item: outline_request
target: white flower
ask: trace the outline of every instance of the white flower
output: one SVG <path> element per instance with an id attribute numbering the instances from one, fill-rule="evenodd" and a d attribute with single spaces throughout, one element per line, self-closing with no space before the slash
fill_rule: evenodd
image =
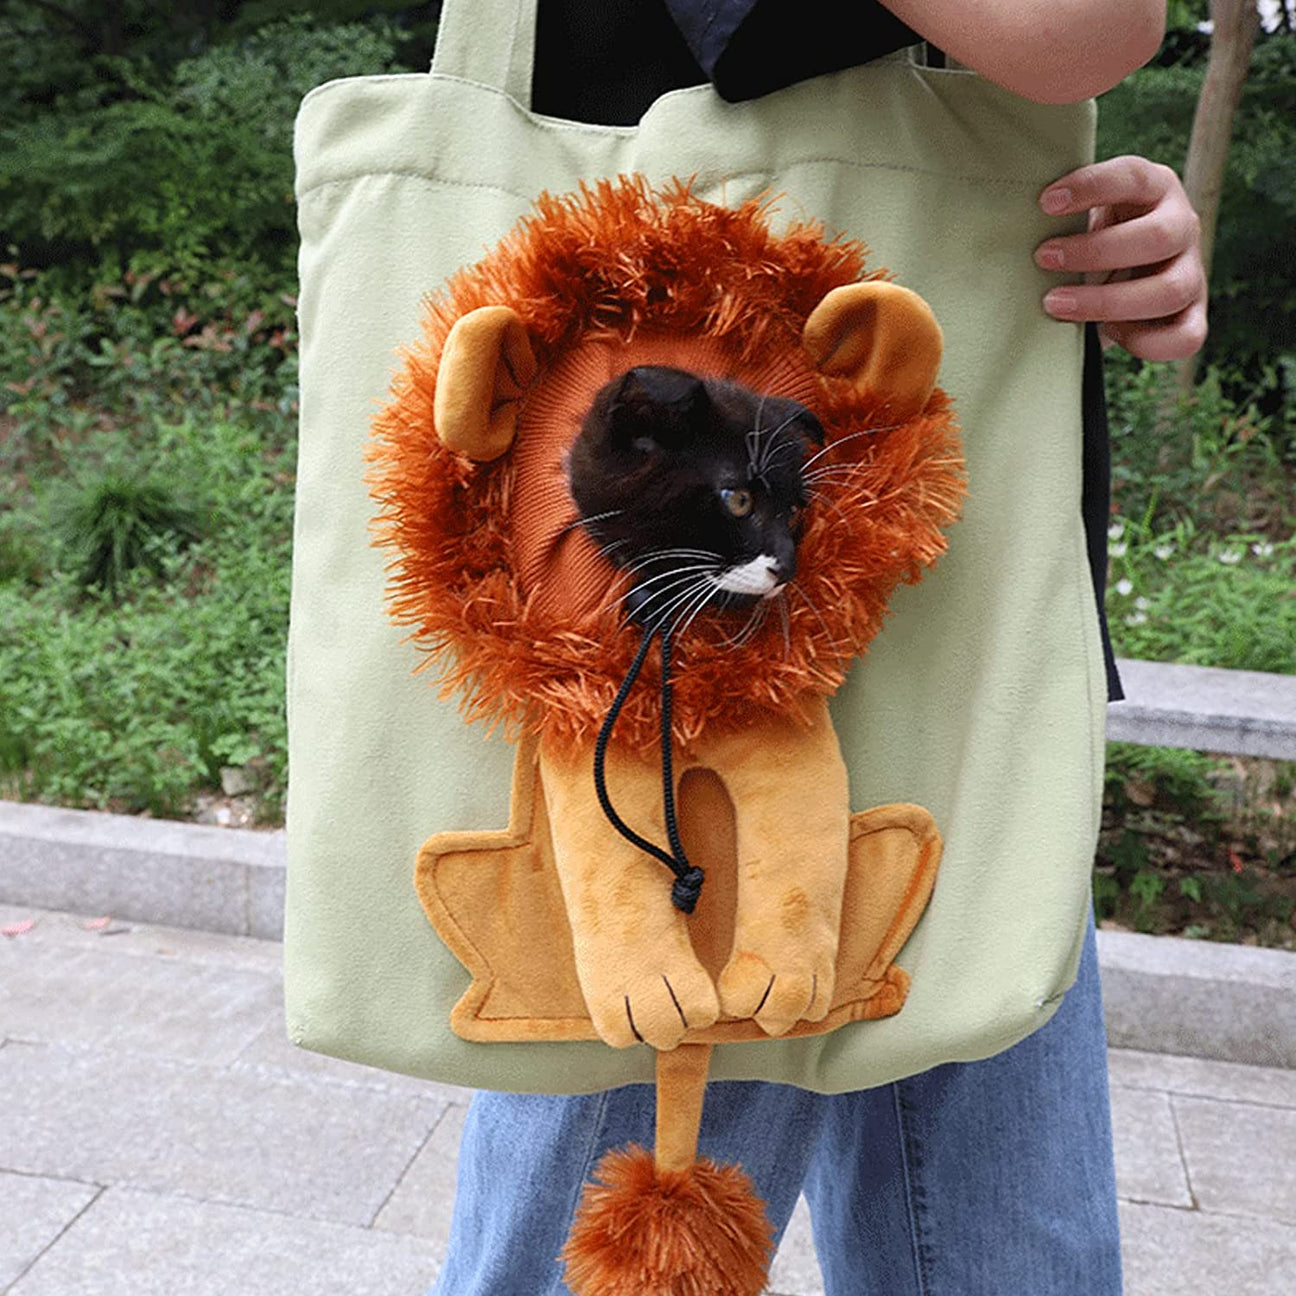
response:
<path id="1" fill-rule="evenodd" d="M 1221 564 L 1228 565 L 1237 565 L 1241 560 L 1243 556 L 1243 550 L 1237 549 L 1223 549 L 1217 555 L 1218 560 Z"/>
<path id="2" fill-rule="evenodd" d="M 1139 596 L 1135 601 L 1135 607 L 1142 611 L 1146 611 L 1150 606 L 1150 600 L 1143 596 Z"/>
<path id="3" fill-rule="evenodd" d="M 1278 30 L 1282 26 L 1283 20 L 1283 10 L 1286 6 L 1289 16 L 1291 12 L 1290 0 L 1258 0 L 1258 7 L 1262 24 L 1265 31 L 1271 33 Z"/>
<path id="4" fill-rule="evenodd" d="M 1123 557 L 1127 551 L 1127 543 L 1123 542 L 1109 544 L 1108 552 L 1110 556 L 1118 558 Z"/>
<path id="5" fill-rule="evenodd" d="M 1262 559 L 1271 557 L 1274 551 L 1273 543 L 1267 542 L 1252 543 L 1251 549 L 1254 554 Z"/>
<path id="6" fill-rule="evenodd" d="M 1135 626 L 1143 624 L 1147 621 L 1147 617 L 1142 611 L 1125 616 L 1125 624 L 1131 626 Z"/>
<path id="7" fill-rule="evenodd" d="M 1173 544 L 1168 543 L 1164 543 L 1156 546 L 1153 551 L 1155 557 L 1161 561 L 1166 561 L 1174 554 L 1175 548 Z"/>
<path id="8" fill-rule="evenodd" d="M 1133 585 L 1131 580 L 1124 578 L 1117 582 L 1115 588 L 1117 593 L 1123 596 L 1127 596 L 1133 591 Z"/>
<path id="9" fill-rule="evenodd" d="M 1124 535 L 1125 524 L 1123 520 L 1119 519 L 1108 528 L 1107 534 L 1110 540 L 1118 540 Z"/>

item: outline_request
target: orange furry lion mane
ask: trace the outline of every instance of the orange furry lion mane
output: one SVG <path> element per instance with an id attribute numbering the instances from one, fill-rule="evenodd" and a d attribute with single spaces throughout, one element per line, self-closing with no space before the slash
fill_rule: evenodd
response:
<path id="1" fill-rule="evenodd" d="M 421 339 L 405 350 L 388 402 L 374 421 L 368 484 L 378 505 L 374 539 L 391 553 L 389 603 L 447 692 L 463 690 L 466 716 L 561 741 L 591 741 L 628 669 L 640 635 L 617 607 L 618 572 L 606 563 L 609 598 L 594 612 L 572 613 L 519 580 L 514 543 L 515 455 L 475 464 L 441 445 L 432 419 L 438 366 L 449 332 L 459 318 L 482 306 L 508 304 L 524 324 L 542 375 L 584 344 L 630 346 L 643 337 L 704 338 L 725 357 L 725 374 L 757 390 L 793 395 L 820 417 L 829 448 L 818 464 L 837 467 L 816 483 L 799 549 L 798 572 L 782 619 L 773 615 L 747 641 L 734 643 L 742 621 L 727 613 L 697 618 L 674 650 L 674 736 L 686 748 L 705 725 L 739 725 L 753 710 L 800 714 L 803 699 L 831 694 L 879 628 L 897 583 L 916 583 L 947 546 L 941 530 L 956 518 L 964 489 L 957 430 L 948 399 L 938 388 L 917 417 L 889 426 L 878 401 L 848 381 L 813 373 L 800 342 L 807 317 L 830 289 L 884 274 L 864 272 L 865 250 L 859 242 L 826 238 L 821 224 L 800 222 L 774 234 L 768 199 L 728 208 L 700 199 L 681 181 L 656 190 L 640 177 L 620 177 L 565 196 L 545 195 L 496 247 L 427 300 Z M 617 722 L 619 736 L 630 743 L 652 742 L 659 723 L 653 661 Z"/>

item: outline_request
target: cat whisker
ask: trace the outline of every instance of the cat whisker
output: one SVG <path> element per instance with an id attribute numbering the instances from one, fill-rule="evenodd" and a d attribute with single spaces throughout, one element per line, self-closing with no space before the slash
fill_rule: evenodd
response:
<path id="1" fill-rule="evenodd" d="M 652 592 L 647 601 L 651 601 L 674 593 L 683 585 L 693 586 L 703 584 L 711 579 L 711 567 L 677 568 L 637 583 L 628 590 L 625 597 L 645 589 L 657 581 L 665 582 Z"/>
<path id="2" fill-rule="evenodd" d="M 858 462 L 853 463 L 831 464 L 824 465 L 807 473 L 803 473 L 803 480 L 818 480 L 831 476 L 847 477 L 870 468 L 870 464 Z"/>
<path id="3" fill-rule="evenodd" d="M 816 503 L 822 503 L 833 509 L 843 523 L 849 527 L 850 521 L 846 514 L 836 501 L 822 492 L 811 490 L 809 494 L 812 501 Z"/>
<path id="4" fill-rule="evenodd" d="M 880 427 L 870 427 L 835 439 L 821 449 L 804 462 L 802 466 L 803 471 L 819 459 L 846 442 L 862 436 L 871 436 L 894 430 L 904 424 L 894 424 Z"/>
<path id="5" fill-rule="evenodd" d="M 754 418 L 754 427 L 744 435 L 748 451 L 748 464 L 750 473 L 754 477 L 760 475 L 756 466 L 756 451 L 759 444 L 761 418 L 765 403 L 770 393 L 767 388 L 759 397 L 757 408 Z"/>
<path id="6" fill-rule="evenodd" d="M 707 596 L 692 612 L 682 627 L 680 633 L 686 631 L 693 620 L 715 597 L 721 588 L 713 577 L 710 582 L 712 588 L 707 591 Z"/>
<path id="7" fill-rule="evenodd" d="M 674 592 L 680 585 L 703 581 L 715 569 L 711 564 L 684 568 L 674 568 L 637 582 L 627 590 L 596 610 L 595 616 L 629 599 L 634 595 L 661 581 L 668 582 L 659 588 L 653 591 L 641 606 L 641 610 L 654 600 Z M 694 572 L 703 572 L 704 576 L 694 576 Z"/>
<path id="8" fill-rule="evenodd" d="M 682 636 L 688 629 L 696 617 L 710 602 L 713 596 L 713 591 L 704 589 L 699 597 L 677 614 L 672 631 L 672 636 Z"/>
<path id="9" fill-rule="evenodd" d="M 784 662 L 790 658 L 790 618 L 785 599 L 781 591 L 777 598 L 771 601 L 776 602 L 780 618 L 784 644 Z"/>
<path id="10" fill-rule="evenodd" d="M 632 563 L 618 564 L 623 572 L 631 574 L 660 563 L 666 562 L 675 557 L 686 558 L 695 558 L 701 560 L 700 565 L 709 566 L 718 569 L 724 566 L 723 560 L 719 554 L 702 551 L 671 551 L 667 550 L 641 556 Z"/>
<path id="11" fill-rule="evenodd" d="M 661 628 L 676 609 L 686 606 L 691 606 L 694 598 L 702 595 L 703 603 L 712 597 L 712 591 L 707 580 L 703 578 L 680 593 L 676 594 L 669 604 L 655 613 L 651 625 L 654 630 Z M 641 614 L 645 608 L 640 608 Z"/>
<path id="12" fill-rule="evenodd" d="M 822 491 L 830 488 L 840 495 L 848 491 L 858 495 L 868 495 L 867 489 L 861 489 L 861 479 L 848 477 L 844 475 L 829 473 L 821 476 L 815 476 L 805 479 L 804 485 L 810 489 Z"/>
<path id="13" fill-rule="evenodd" d="M 648 564 L 672 558 L 696 558 L 712 560 L 718 563 L 723 561 L 719 552 L 681 547 L 679 548 L 666 548 L 648 551 L 637 556 L 632 564 L 625 564 L 626 569 L 633 569 Z"/>
<path id="14" fill-rule="evenodd" d="M 763 625 L 769 610 L 769 600 L 761 600 L 753 610 L 737 635 L 723 641 L 722 646 L 731 649 L 737 649 L 749 641 L 759 630 Z"/>
<path id="15" fill-rule="evenodd" d="M 624 540 L 614 541 L 599 547 L 597 551 L 600 555 L 606 558 L 615 565 L 617 565 L 613 555 L 616 550 L 624 548 L 628 541 Z"/>
<path id="16" fill-rule="evenodd" d="M 814 602 L 800 585 L 794 580 L 788 584 L 787 588 L 796 592 L 819 621 L 820 625 L 828 639 L 829 646 L 835 651 L 839 651 L 849 647 L 846 643 L 836 638 L 832 633 L 822 615 Z"/>
<path id="17" fill-rule="evenodd" d="M 798 412 L 794 412 L 778 426 L 769 431 L 764 451 L 756 470 L 757 476 L 762 476 L 769 465 L 770 459 L 775 447 L 774 437 L 798 417 Z"/>
<path id="18" fill-rule="evenodd" d="M 697 572 L 711 572 L 715 570 L 714 564 L 693 564 L 689 565 L 674 567 L 636 582 L 631 588 L 631 592 L 641 590 L 661 581 L 679 577 L 683 578 Z"/>
<path id="19" fill-rule="evenodd" d="M 653 632 L 659 632 L 671 618 L 672 614 L 681 606 L 696 596 L 699 592 L 696 587 L 690 587 L 687 591 L 673 599 L 668 605 L 655 611 L 649 616 L 644 609 L 640 609 L 640 615 L 648 629 Z"/>
<path id="20" fill-rule="evenodd" d="M 796 410 L 788 418 L 774 428 L 762 429 L 760 425 L 765 402 L 770 393 L 768 389 L 760 397 L 754 420 L 754 426 L 745 436 L 748 449 L 748 464 L 751 475 L 763 481 L 773 453 L 790 447 L 786 443 L 776 446 L 773 438 L 799 416 Z M 755 452 L 760 446 L 762 435 L 767 438 L 758 460 Z"/>
<path id="21" fill-rule="evenodd" d="M 555 538 L 559 538 L 571 531 L 583 526 L 590 530 L 597 522 L 620 515 L 625 510 L 615 509 L 587 517 L 577 516 L 572 522 L 565 526 L 557 533 Z"/>

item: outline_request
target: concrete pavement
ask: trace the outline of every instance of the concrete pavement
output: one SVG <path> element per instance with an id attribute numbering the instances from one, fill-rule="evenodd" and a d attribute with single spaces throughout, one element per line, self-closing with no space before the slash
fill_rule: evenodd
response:
<path id="1" fill-rule="evenodd" d="M 430 1286 L 443 1254 L 453 1191 L 454 1157 L 468 1093 L 299 1052 L 284 1040 L 280 1019 L 280 946 L 274 941 L 117 921 L 86 930 L 84 917 L 0 905 L 0 927 L 36 923 L 0 945 L 0 1294 L 30 1296 L 418 1296 Z M 1272 1296 L 1296 1291 L 1296 1071 L 1119 1050 L 1110 1054 L 1128 1296 L 1176 1296 L 1197 1290 Z M 791 1296 L 822 1293 L 802 1210 L 775 1262 L 771 1292 Z"/>

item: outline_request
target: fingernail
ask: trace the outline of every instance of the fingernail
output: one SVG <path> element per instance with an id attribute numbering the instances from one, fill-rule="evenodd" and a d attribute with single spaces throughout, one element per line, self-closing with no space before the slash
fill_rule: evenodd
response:
<path id="1" fill-rule="evenodd" d="M 1068 209 L 1072 200 L 1071 190 L 1064 188 L 1047 189 L 1041 197 L 1040 202 L 1044 211 L 1050 214 L 1060 214 Z"/>
<path id="2" fill-rule="evenodd" d="M 1065 289 L 1053 289 L 1043 297 L 1043 307 L 1049 314 L 1065 316 L 1073 314 L 1077 308 L 1075 294 Z"/>
<path id="3" fill-rule="evenodd" d="M 1047 243 L 1040 246 L 1036 251 L 1035 258 L 1037 263 L 1042 269 L 1051 270 L 1060 270 L 1064 264 L 1064 252 L 1061 244 Z"/>

